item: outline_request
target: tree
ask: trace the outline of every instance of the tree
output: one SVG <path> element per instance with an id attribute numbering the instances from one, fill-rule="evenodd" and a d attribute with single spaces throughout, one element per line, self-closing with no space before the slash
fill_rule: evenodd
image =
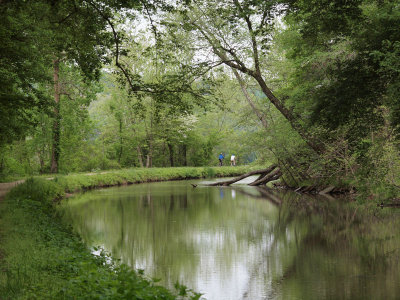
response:
<path id="1" fill-rule="evenodd" d="M 0 143 L 10 142 L 19 136 L 23 136 L 25 131 L 32 125 L 36 124 L 36 112 L 47 109 L 48 114 L 53 107 L 54 112 L 52 161 L 51 166 L 52 172 L 57 172 L 60 150 L 58 105 L 60 100 L 59 69 L 62 63 L 79 66 L 80 71 L 89 80 L 97 80 L 103 63 L 108 62 L 108 50 L 112 42 L 112 33 L 106 30 L 108 23 L 99 12 L 98 7 L 102 7 L 103 11 L 112 12 L 116 9 L 128 9 L 138 7 L 138 1 L 84 1 L 80 0 L 72 1 L 61 0 L 19 1 L 3 1 L 0 9 L 1 23 L 0 37 L 1 41 L 0 51 L 1 55 L 0 67 L 2 71 L 0 77 L 0 81 L 3 88 L 0 94 L 1 115 L 2 123 L 0 127 Z M 53 95 L 54 103 L 50 102 L 51 96 L 42 90 L 44 86 L 48 86 L 52 81 L 54 86 Z"/>
<path id="2" fill-rule="evenodd" d="M 49 62 L 43 54 L 48 51 L 48 46 L 49 38 L 46 34 L 46 29 L 42 22 L 38 22 L 35 24 L 34 20 L 41 20 L 41 12 L 45 11 L 45 5 L 43 1 L 38 2 L 2 1 L 0 9 L 0 83 L 1 87 L 0 96 L 0 147 L 24 135 L 31 125 L 36 123 L 35 114 L 38 110 L 43 110 L 51 105 L 50 99 L 39 84 L 50 82 Z"/>
<path id="3" fill-rule="evenodd" d="M 196 35 L 200 42 L 196 47 L 201 49 L 210 48 L 216 57 L 206 57 L 213 60 L 215 64 L 224 64 L 233 70 L 234 74 L 243 87 L 243 81 L 238 72 L 256 81 L 262 91 L 292 126 L 311 148 L 320 153 L 320 147 L 304 127 L 300 119 L 282 100 L 277 98 L 267 84 L 268 69 L 265 70 L 265 60 L 268 50 L 270 35 L 276 16 L 280 15 L 286 9 L 276 1 L 241 1 L 235 0 L 228 3 L 222 3 L 218 1 L 194 2 L 180 10 L 182 15 L 178 22 L 185 29 Z M 264 123 L 262 114 L 253 106 L 253 110 Z"/>
<path id="4" fill-rule="evenodd" d="M 286 49 L 291 49 L 287 56 L 297 67 L 291 78 L 293 87 L 303 82 L 303 100 L 307 94 L 307 101 L 301 100 L 292 104 L 299 109 L 306 110 L 310 113 L 309 126 L 322 126 L 330 132 L 347 126 L 352 128 L 347 135 L 353 147 L 384 123 L 379 107 L 384 106 L 389 107 L 392 123 L 396 128 L 398 117 L 397 101 L 395 101 L 398 88 L 399 70 L 397 62 L 399 58 L 398 43 L 400 36 L 399 24 L 400 18 L 397 12 L 398 1 L 383 2 L 379 1 L 292 1 L 290 13 L 287 18 L 288 23 L 287 32 L 291 31 L 293 39 L 287 40 Z M 292 93 L 287 96 L 292 96 L 297 91 L 293 89 Z"/>

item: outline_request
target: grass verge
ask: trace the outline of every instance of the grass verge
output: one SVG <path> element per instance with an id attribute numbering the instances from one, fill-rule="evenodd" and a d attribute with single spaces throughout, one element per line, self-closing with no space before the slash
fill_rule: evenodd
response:
<path id="1" fill-rule="evenodd" d="M 236 167 L 188 167 L 166 168 L 145 168 L 127 169 L 97 173 L 85 174 L 79 174 L 63 175 L 55 177 L 54 180 L 63 187 L 66 192 L 74 192 L 80 190 L 92 189 L 98 187 L 102 187 L 137 183 L 163 181 L 191 179 L 211 177 L 219 177 L 234 176 L 242 174 L 248 171 L 251 168 L 247 166 L 240 166 Z"/>
<path id="2" fill-rule="evenodd" d="M 32 178 L 10 191 L 0 206 L 0 299 L 198 299 L 200 295 L 177 283 L 175 292 L 160 286 L 140 273 L 124 265 L 113 261 L 105 254 L 94 256 L 81 240 L 71 229 L 62 222 L 55 207 L 55 199 L 61 199 L 66 192 L 94 188 L 98 186 L 109 186 L 121 184 L 218 176 L 233 176 L 248 171 L 249 167 L 221 168 L 178 168 L 156 169 L 133 169 L 89 175 L 76 174 L 56 177 L 53 181 L 40 178 Z"/>

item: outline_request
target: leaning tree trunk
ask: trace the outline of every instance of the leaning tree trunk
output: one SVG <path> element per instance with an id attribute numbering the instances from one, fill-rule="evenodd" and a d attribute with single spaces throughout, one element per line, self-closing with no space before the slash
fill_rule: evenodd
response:
<path id="1" fill-rule="evenodd" d="M 299 120 L 293 115 L 291 111 L 287 109 L 283 103 L 276 97 L 268 87 L 260 74 L 254 75 L 254 77 L 258 83 L 261 88 L 263 92 L 268 98 L 271 102 L 280 112 L 287 120 L 291 126 L 302 138 L 306 142 L 309 147 L 319 154 L 321 153 L 321 145 L 316 143 L 314 140 L 299 122 Z"/>
<path id="2" fill-rule="evenodd" d="M 271 181 L 278 179 L 282 174 L 280 168 L 276 168 L 275 170 L 269 173 L 265 173 L 261 178 L 249 184 L 251 186 L 255 186 L 264 185 Z"/>
<path id="3" fill-rule="evenodd" d="M 53 75 L 54 85 L 54 94 L 55 106 L 54 111 L 53 134 L 52 146 L 51 161 L 51 166 L 50 173 L 58 173 L 58 164 L 60 152 L 60 116 L 59 112 L 60 100 L 60 94 L 59 71 L 59 59 L 54 59 L 53 63 L 54 71 Z"/>
<path id="4" fill-rule="evenodd" d="M 260 174 L 259 178 L 254 182 L 261 181 L 254 185 L 260 185 L 265 184 L 268 182 L 279 178 L 281 174 L 279 168 L 275 164 L 265 169 L 258 170 L 252 171 L 227 181 L 222 181 L 209 184 L 206 185 L 211 186 L 228 186 L 232 184 L 248 177 L 251 176 Z M 268 174 L 274 174 L 270 177 L 272 178 L 267 178 Z M 277 168 L 278 172 L 273 171 Z M 271 179 L 268 181 L 266 180 Z M 253 184 L 248 184 L 251 185 Z"/>
<path id="5" fill-rule="evenodd" d="M 266 120 L 265 116 L 256 106 L 256 105 L 251 98 L 251 97 L 248 92 L 247 89 L 246 85 L 244 81 L 236 69 L 232 68 L 231 68 L 234 74 L 238 81 L 241 88 L 242 92 L 245 97 L 245 98 L 251 107 L 253 111 L 256 115 L 257 117 L 260 121 L 264 128 L 268 129 L 268 124 Z"/>
<path id="6" fill-rule="evenodd" d="M 285 105 L 285 104 L 274 95 L 267 85 L 261 73 L 260 62 L 258 50 L 258 44 L 256 38 L 256 33 L 253 28 L 252 20 L 237 0 L 234 0 L 234 2 L 240 12 L 240 16 L 247 24 L 252 46 L 252 54 L 254 62 L 254 69 L 248 68 L 243 60 L 235 53 L 234 49 L 230 49 L 221 43 L 221 40 L 216 37 L 215 33 L 208 29 L 207 25 L 202 23 L 200 19 L 192 20 L 191 22 L 201 33 L 213 49 L 214 53 L 221 59 L 221 62 L 227 65 L 233 70 L 238 71 L 251 77 L 256 80 L 264 94 L 277 109 L 288 121 L 291 126 L 314 151 L 319 154 L 322 153 L 322 145 L 318 144 L 315 140 L 300 123 L 298 117 L 293 114 Z M 253 111 L 257 114 L 258 118 L 263 122 L 261 116 L 255 108 L 252 106 Z"/>

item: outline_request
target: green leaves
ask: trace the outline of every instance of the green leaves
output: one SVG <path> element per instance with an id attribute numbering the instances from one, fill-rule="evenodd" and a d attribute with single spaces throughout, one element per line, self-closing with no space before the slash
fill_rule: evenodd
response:
<path id="1" fill-rule="evenodd" d="M 304 38 L 315 45 L 326 42 L 321 37 L 327 36 L 331 39 L 335 39 L 340 36 L 345 35 L 351 32 L 353 23 L 361 20 L 362 11 L 360 6 L 363 1 L 359 0 L 344 1 L 336 0 L 333 1 L 327 0 L 320 1 L 316 0 L 310 1 L 302 0 L 295 0 L 291 1 L 287 1 L 289 4 L 289 11 L 292 12 L 291 16 L 294 16 L 296 21 L 302 23 L 302 33 Z"/>
<path id="2" fill-rule="evenodd" d="M 109 50 L 112 45 L 111 32 L 106 30 L 107 22 L 101 14 L 112 11 L 113 7 L 121 8 L 125 5 L 129 8 L 136 7 L 137 1 L 125 1 L 117 4 L 113 1 L 99 1 L 95 3 L 84 1 L 53 1 L 42 0 L 38 1 L 8 1 L 2 4 L 0 11 L 0 84 L 3 88 L 0 92 L 0 117 L 2 121 L 0 125 L 0 144 L 11 141 L 25 134 L 26 130 L 32 125 L 33 116 L 40 110 L 50 109 L 52 104 L 48 91 L 52 87 L 51 64 L 55 57 L 74 66 L 79 66 L 80 71 L 88 81 L 98 80 L 103 63 L 109 62 Z"/>

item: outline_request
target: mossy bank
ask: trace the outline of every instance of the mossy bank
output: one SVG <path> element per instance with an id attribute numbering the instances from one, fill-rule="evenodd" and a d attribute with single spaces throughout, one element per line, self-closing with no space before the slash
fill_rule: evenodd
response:
<path id="1" fill-rule="evenodd" d="M 77 235 L 73 233 L 71 227 L 62 222 L 61 217 L 57 211 L 55 199 L 62 199 L 67 192 L 94 188 L 100 186 L 109 186 L 144 182 L 235 175 L 248 171 L 250 167 L 223 167 L 221 168 L 177 168 L 155 169 L 131 169 L 87 175 L 81 174 L 58 176 L 51 180 L 40 178 L 32 178 L 11 190 L 0 205 L 0 269 L 0 299 L 7 299 L 179 299 L 183 298 L 198 299 L 200 295 L 178 284 L 176 290 L 172 291 L 158 285 L 142 273 L 131 269 L 125 265 L 114 262 L 105 254 L 95 257 Z"/>

